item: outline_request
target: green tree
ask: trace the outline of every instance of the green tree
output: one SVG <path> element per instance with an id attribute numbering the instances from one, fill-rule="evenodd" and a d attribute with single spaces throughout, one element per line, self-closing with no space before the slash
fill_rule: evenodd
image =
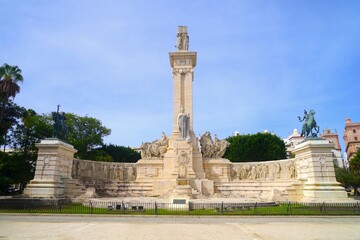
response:
<path id="1" fill-rule="evenodd" d="M 28 158 L 36 160 L 37 150 L 35 144 L 46 138 L 51 137 L 52 131 L 52 122 L 51 118 L 47 115 L 38 115 L 34 110 L 30 109 L 23 109 L 21 116 L 21 123 L 17 125 L 12 134 L 12 146 Z"/>
<path id="2" fill-rule="evenodd" d="M 10 185 L 8 184 L 21 183 L 24 187 L 27 182 L 33 178 L 34 174 L 34 169 L 37 157 L 37 148 L 34 144 L 45 138 L 51 136 L 51 119 L 44 115 L 39 115 L 31 109 L 27 110 L 22 107 L 18 117 L 18 120 L 11 132 L 9 145 L 16 150 L 10 154 L 3 153 L 0 159 L 0 187 L 3 191 Z"/>
<path id="3" fill-rule="evenodd" d="M 134 163 L 138 161 L 141 157 L 140 153 L 134 150 L 129 147 L 120 146 L 111 144 L 107 145 L 103 145 L 101 148 L 97 148 L 90 151 L 86 152 L 86 154 L 81 157 L 87 160 L 101 161 L 114 162 L 123 162 Z"/>
<path id="4" fill-rule="evenodd" d="M 129 162 L 133 163 L 138 161 L 141 157 L 141 154 L 138 152 L 134 150 L 129 147 L 120 146 L 111 144 L 107 145 L 103 145 L 101 149 L 102 150 L 111 156 L 113 161 L 116 162 Z"/>
<path id="5" fill-rule="evenodd" d="M 86 159 L 88 152 L 92 150 L 97 147 L 104 145 L 103 138 L 111 133 L 111 130 L 102 125 L 101 121 L 95 118 L 89 117 L 87 116 L 83 117 L 70 113 L 66 113 L 66 123 L 68 127 L 68 136 L 66 141 L 74 146 L 78 151 L 76 154 L 77 157 L 84 159 Z"/>
<path id="6" fill-rule="evenodd" d="M 28 160 L 21 152 L 17 152 L 10 154 L 5 153 L 0 151 L 0 193 L 5 193 L 8 188 L 10 184 L 19 183 L 23 186 L 34 177 L 34 162 Z"/>
<path id="7" fill-rule="evenodd" d="M 86 154 L 81 157 L 85 160 L 101 161 L 104 162 L 112 162 L 113 160 L 112 156 L 110 155 L 105 151 L 100 148 L 98 149 L 94 149 L 85 153 Z"/>
<path id="8" fill-rule="evenodd" d="M 0 145 L 4 145 L 5 149 L 6 145 L 10 144 L 8 133 L 13 131 L 13 130 L 17 125 L 21 118 L 22 113 L 25 109 L 17 105 L 10 100 L 9 100 L 5 109 L 4 108 L 2 123 L 1 121 L 0 128 Z"/>
<path id="9" fill-rule="evenodd" d="M 355 195 L 360 195 L 360 190 L 359 192 L 360 184 L 360 149 L 359 149 L 353 158 L 350 159 L 349 164 L 349 169 L 351 173 L 352 173 L 354 177 L 354 181 L 353 186 L 355 190 Z"/>
<path id="10" fill-rule="evenodd" d="M 258 134 L 246 135 L 240 135 L 228 137 L 227 139 L 230 143 L 229 147 L 225 153 L 224 158 L 226 158 L 233 162 L 250 162 L 275 160 L 284 159 L 286 158 L 286 150 L 285 145 L 283 140 L 277 136 L 269 133 L 256 133 Z"/>
<path id="11" fill-rule="evenodd" d="M 76 156 L 80 158 L 87 159 L 92 158 L 94 161 L 95 155 L 98 158 L 103 157 L 103 159 L 109 161 L 109 157 L 102 153 L 91 153 L 92 150 L 103 145 L 103 137 L 104 137 L 110 134 L 111 130 L 102 125 L 101 121 L 95 118 L 89 117 L 87 116 L 83 117 L 70 113 L 66 113 L 66 123 L 68 127 L 68 137 L 64 140 L 75 147 L 78 151 Z M 38 115 L 35 111 L 30 109 L 28 110 L 24 109 L 21 114 L 21 121 L 12 132 L 12 146 L 25 154 L 34 153 L 36 154 L 36 150 L 35 143 L 40 142 L 41 140 L 52 136 L 53 122 L 51 114 Z"/>
<path id="12" fill-rule="evenodd" d="M 346 188 L 350 186 L 353 186 L 356 182 L 354 174 L 350 171 L 344 168 L 336 167 L 336 164 L 335 166 L 334 165 L 335 169 L 336 180 L 341 183 L 342 186 Z"/>
<path id="13" fill-rule="evenodd" d="M 16 94 L 20 92 L 20 88 L 18 84 L 18 83 L 23 81 L 23 77 L 21 74 L 21 69 L 17 66 L 12 66 L 5 63 L 4 65 L 0 67 L 0 119 L 0 123 L 2 123 L 3 118 L 5 109 L 9 99 L 12 98 L 10 97 L 15 98 Z"/>

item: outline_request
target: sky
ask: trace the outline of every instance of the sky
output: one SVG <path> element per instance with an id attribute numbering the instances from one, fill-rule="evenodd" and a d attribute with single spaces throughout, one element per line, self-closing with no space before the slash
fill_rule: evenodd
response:
<path id="1" fill-rule="evenodd" d="M 104 139 L 106 143 L 136 147 L 142 143 L 160 138 L 163 131 L 170 136 L 173 126 L 173 84 L 169 53 L 175 51 L 177 28 L 180 24 L 187 26 L 190 39 L 189 51 L 197 51 L 197 63 L 193 85 L 194 132 L 198 135 L 208 131 L 224 139 L 236 131 L 242 134 L 251 134 L 267 130 L 285 139 L 295 128 L 301 130 L 302 125 L 297 118 L 306 110 L 315 109 L 315 117 L 321 132 L 326 128 L 339 132 L 340 142 L 344 150 L 342 136 L 347 116 L 354 122 L 360 122 L 359 88 L 360 90 L 360 1 L 313 1 L 259 1 L 255 0 L 213 1 L 183 1 L 51 0 L 0 0 L 0 64 L 6 63 L 21 67 L 24 81 L 20 86 L 22 91 L 15 98 L 16 104 L 35 110 L 38 114 L 56 111 L 56 105 L 61 104 L 60 111 L 70 112 L 82 116 L 95 117 L 112 130 L 112 134 Z"/>

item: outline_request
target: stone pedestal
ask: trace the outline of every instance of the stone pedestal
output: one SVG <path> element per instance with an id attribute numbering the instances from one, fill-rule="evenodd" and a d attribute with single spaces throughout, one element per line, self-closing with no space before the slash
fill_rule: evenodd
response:
<path id="1" fill-rule="evenodd" d="M 307 202 L 340 202 L 349 201 L 345 189 L 336 181 L 333 160 L 332 149 L 334 148 L 334 144 L 328 142 L 328 141 L 320 139 L 306 139 L 305 141 L 297 145 L 294 150 L 297 162 L 297 168 L 298 178 L 303 184 L 303 196 L 302 201 Z"/>
<path id="2" fill-rule="evenodd" d="M 186 170 L 186 176 L 189 178 L 204 179 L 205 175 L 203 167 L 202 155 L 199 148 L 198 144 L 198 140 L 193 132 L 190 131 L 191 141 L 178 140 L 179 132 L 173 132 L 169 139 L 169 147 L 164 157 L 164 168 L 163 177 L 168 178 L 175 179 L 179 177 L 184 177 L 180 175 Z"/>
<path id="3" fill-rule="evenodd" d="M 155 180 L 160 179 L 160 178 L 162 174 L 164 162 L 163 159 L 155 158 L 153 159 L 143 159 L 139 160 L 136 164 L 137 174 L 136 180 L 139 181 L 149 181 L 149 179 Z"/>
<path id="4" fill-rule="evenodd" d="M 159 187 L 163 187 L 162 192 L 172 192 L 174 196 L 181 195 L 191 198 L 193 190 L 201 193 L 202 185 L 206 185 L 207 192 L 210 193 L 214 190 L 208 186 L 213 182 L 202 183 L 194 180 L 205 179 L 205 173 L 203 168 L 202 155 L 199 149 L 198 140 L 193 130 L 193 98 L 192 89 L 194 68 L 196 65 L 197 52 L 189 52 L 186 48 L 179 51 L 169 53 L 170 60 L 170 64 L 172 68 L 174 87 L 174 103 L 173 130 L 169 140 L 169 146 L 164 157 L 164 165 L 161 180 L 154 182 L 154 192 L 159 192 L 155 189 Z M 180 133 L 179 118 L 180 120 L 185 114 L 188 118 L 188 122 L 185 127 L 181 126 L 183 130 L 188 130 L 184 138 L 184 132 Z M 179 184 L 185 181 L 189 182 L 186 184 Z M 184 33 L 187 34 L 186 29 Z"/>
<path id="5" fill-rule="evenodd" d="M 208 159 L 204 159 L 204 166 L 207 180 L 208 179 L 212 179 L 215 183 L 220 184 L 220 183 L 229 182 L 230 176 L 230 167 L 231 163 L 228 159 L 220 158 L 210 158 Z"/>
<path id="6" fill-rule="evenodd" d="M 67 179 L 71 179 L 71 175 L 73 156 L 76 151 L 73 146 L 63 142 L 58 139 L 46 139 L 35 145 L 39 148 L 34 179 L 29 183 L 24 191 L 24 195 L 30 197 L 53 198 L 63 197 L 65 192 L 64 183 Z"/>
<path id="7" fill-rule="evenodd" d="M 176 198 L 181 198 L 188 199 L 192 197 L 192 189 L 189 183 L 189 180 L 187 179 L 182 178 L 178 178 L 176 182 L 177 184 L 174 189 L 173 192 L 173 197 Z"/>
<path id="8" fill-rule="evenodd" d="M 195 140 L 191 140 L 190 142 L 182 140 L 176 140 L 172 142 L 170 140 L 170 146 L 164 158 L 164 167 L 162 179 L 168 179 L 172 184 L 162 182 L 162 187 L 168 187 L 174 189 L 174 193 L 188 191 L 190 192 L 189 198 L 191 195 L 191 186 L 187 183 L 188 187 L 185 189 L 183 184 L 179 184 L 178 179 L 185 180 L 189 182 L 191 180 L 192 182 L 197 179 L 204 179 L 205 175 L 203 169 L 202 158 L 198 148 L 193 142 L 196 142 L 196 137 Z M 176 138 L 177 134 L 173 134 L 172 138 Z M 201 193 L 201 189 L 194 188 Z M 196 185 L 192 186 L 196 188 Z M 169 191 L 170 189 L 164 190 Z"/>
<path id="9" fill-rule="evenodd" d="M 196 178 L 196 176 L 195 172 L 193 168 L 193 148 L 191 144 L 191 142 L 181 141 L 176 141 L 174 144 L 174 152 L 173 150 L 174 156 L 173 155 L 174 166 L 173 171 L 176 176 L 177 174 L 177 178 L 185 179 Z"/>

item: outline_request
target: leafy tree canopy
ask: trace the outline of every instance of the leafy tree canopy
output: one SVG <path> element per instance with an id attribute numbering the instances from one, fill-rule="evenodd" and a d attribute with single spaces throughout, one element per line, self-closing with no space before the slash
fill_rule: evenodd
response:
<path id="1" fill-rule="evenodd" d="M 0 193 L 5 193 L 10 184 L 19 183 L 26 183 L 31 180 L 34 176 L 34 162 L 29 160 L 20 152 L 18 153 L 8 154 L 0 151 Z"/>
<path id="2" fill-rule="evenodd" d="M 354 179 L 353 186 L 355 190 L 355 194 L 358 195 L 360 195 L 360 190 L 359 192 L 360 184 L 360 149 L 359 149 L 353 158 L 350 159 L 349 166 L 350 173 L 353 175 Z"/>
<path id="3" fill-rule="evenodd" d="M 102 125 L 101 121 L 95 118 L 89 117 L 87 116 L 83 117 L 70 113 L 66 113 L 66 123 L 68 127 L 69 132 L 66 141 L 74 146 L 78 151 L 76 156 L 80 158 L 86 158 L 88 152 L 96 147 L 104 145 L 103 138 L 111 133 L 111 130 Z"/>
<path id="4" fill-rule="evenodd" d="M 51 118 L 47 115 L 38 115 L 34 110 L 30 109 L 27 110 L 23 109 L 21 116 L 21 121 L 12 132 L 12 147 L 20 150 L 26 154 L 32 154 L 36 153 L 36 149 L 35 144 L 39 142 L 45 138 L 51 137 L 52 129 L 52 122 Z"/>
<path id="5" fill-rule="evenodd" d="M 1 101 L 0 108 L 0 125 L 2 125 L 2 121 L 4 117 L 5 111 L 5 109 L 8 103 L 10 98 L 15 98 L 16 94 L 20 92 L 20 88 L 18 84 L 18 82 L 22 82 L 23 81 L 23 77 L 21 74 L 21 69 L 17 66 L 12 66 L 6 63 L 1 66 L 0 67 L 0 103 Z"/>
<path id="6" fill-rule="evenodd" d="M 17 93 L 21 92 L 20 91 L 20 87 L 18 86 L 18 82 L 22 82 L 23 81 L 23 77 L 21 74 L 21 70 L 18 66 L 14 66 L 4 63 L 0 68 L 0 93 L 1 99 L 6 99 L 6 100 L 11 97 L 15 97 Z"/>
<path id="7" fill-rule="evenodd" d="M 114 162 L 129 162 L 133 163 L 137 161 L 141 158 L 141 154 L 138 152 L 134 150 L 129 147 L 119 146 L 111 144 L 107 145 L 105 145 L 100 148 L 111 156 Z"/>
<path id="8" fill-rule="evenodd" d="M 350 161 L 349 165 L 350 171 L 351 171 L 358 177 L 360 177 L 360 150 L 358 150 L 354 157 L 350 159 Z"/>
<path id="9" fill-rule="evenodd" d="M 141 154 L 138 152 L 128 147 L 121 146 L 110 144 L 108 145 L 103 145 L 102 147 L 94 149 L 90 151 L 88 151 L 84 157 L 84 159 L 88 160 L 103 161 L 124 162 L 132 163 L 136 162 L 141 158 Z"/>
<path id="10" fill-rule="evenodd" d="M 38 115 L 34 110 L 28 109 L 20 108 L 12 118 L 12 123 L 13 128 L 11 132 L 11 141 L 10 146 L 26 153 L 32 152 L 36 152 L 35 144 L 46 138 L 52 137 L 53 131 L 53 120 L 51 114 Z M 85 158 L 91 150 L 104 145 L 103 138 L 111 133 L 111 130 L 102 125 L 101 121 L 95 118 L 86 116 L 84 117 L 70 113 L 66 113 L 66 122 L 69 131 L 68 136 L 64 141 L 65 141 L 72 145 L 78 150 L 77 157 L 81 158 Z"/>
<path id="11" fill-rule="evenodd" d="M 256 134 L 240 135 L 228 137 L 227 139 L 230 143 L 229 147 L 225 153 L 224 158 L 226 158 L 233 162 L 251 162 L 277 160 L 286 158 L 286 148 L 283 140 L 277 136 L 269 133 L 258 133 Z"/>
<path id="12" fill-rule="evenodd" d="M 0 101 L 0 108 L 2 108 L 3 112 L 3 116 L 2 120 L 0 124 L 0 145 L 5 145 L 9 144 L 9 138 L 8 133 L 12 131 L 16 126 L 19 123 L 21 116 L 25 110 L 25 109 L 15 104 L 13 101 L 9 100 L 6 105 L 7 106 L 2 106 L 3 102 Z"/>
<path id="13" fill-rule="evenodd" d="M 340 182 L 343 187 L 354 186 L 352 185 L 356 184 L 356 180 L 354 174 L 350 171 L 344 168 L 342 168 L 334 166 L 335 167 L 335 171 L 336 179 L 339 183 Z"/>

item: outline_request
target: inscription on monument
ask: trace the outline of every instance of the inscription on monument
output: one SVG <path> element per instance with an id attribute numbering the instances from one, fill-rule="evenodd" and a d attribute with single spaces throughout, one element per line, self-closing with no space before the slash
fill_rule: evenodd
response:
<path id="1" fill-rule="evenodd" d="M 173 204 L 186 204 L 186 199 L 173 199 Z"/>
<path id="2" fill-rule="evenodd" d="M 177 66 L 191 65 L 192 64 L 192 60 L 190 59 L 177 59 L 174 61 L 174 65 Z"/>

